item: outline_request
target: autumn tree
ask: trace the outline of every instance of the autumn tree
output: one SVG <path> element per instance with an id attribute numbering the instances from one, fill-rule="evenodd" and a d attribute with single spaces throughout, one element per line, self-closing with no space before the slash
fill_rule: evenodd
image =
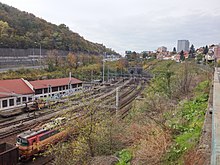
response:
<path id="1" fill-rule="evenodd" d="M 77 68 L 77 62 L 78 64 L 77 56 L 74 54 L 70 52 L 67 56 L 67 63 L 70 68 L 74 68 L 72 67 Z"/>
<path id="2" fill-rule="evenodd" d="M 118 60 L 116 66 L 117 64 L 117 70 L 121 71 L 125 70 L 125 69 L 128 65 L 128 63 L 126 59 L 121 58 L 121 59 Z"/>
<path id="3" fill-rule="evenodd" d="M 51 51 L 50 50 L 47 56 L 46 63 L 47 66 L 48 64 L 48 71 L 51 71 L 49 72 L 56 70 L 59 66 L 61 63 L 61 58 L 59 56 L 58 51 L 54 50 Z"/>
<path id="4" fill-rule="evenodd" d="M 181 67 L 181 68 L 178 75 L 177 83 L 177 87 L 179 90 L 178 94 L 177 95 L 183 94 L 187 96 L 190 90 L 190 86 L 192 82 L 193 76 L 194 72 L 193 65 L 189 63 L 186 61 Z"/>
<path id="5" fill-rule="evenodd" d="M 80 114 L 81 115 L 67 123 L 66 129 L 76 130 L 70 134 L 70 141 L 66 144 L 60 144 L 56 147 L 54 146 L 51 151 L 55 156 L 54 164 L 58 164 L 62 162 L 66 162 L 67 157 L 70 165 L 87 164 L 91 164 L 89 163 L 95 156 L 106 155 L 110 155 L 116 152 L 122 146 L 119 141 L 115 138 L 116 131 L 121 133 L 121 129 L 117 129 L 117 125 L 121 127 L 124 125 L 118 125 L 117 121 L 112 117 L 108 108 L 102 109 L 101 107 L 103 106 L 100 101 L 95 101 L 93 100 L 89 102 L 82 100 L 83 106 Z M 75 115 L 68 115 L 68 118 L 71 118 Z"/>

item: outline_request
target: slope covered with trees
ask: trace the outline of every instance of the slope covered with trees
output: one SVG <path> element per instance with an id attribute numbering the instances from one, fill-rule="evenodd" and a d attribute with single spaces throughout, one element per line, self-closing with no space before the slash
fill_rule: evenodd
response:
<path id="1" fill-rule="evenodd" d="M 0 48 L 22 48 L 24 49 L 32 47 L 36 47 L 36 45 L 40 46 L 41 43 L 42 48 L 47 49 L 57 49 L 78 52 L 83 52 L 88 53 L 99 54 L 104 52 L 111 53 L 116 53 L 109 49 L 105 47 L 105 46 L 101 44 L 93 43 L 84 39 L 83 37 L 76 33 L 71 31 L 65 24 L 61 24 L 58 26 L 54 24 L 48 22 L 35 16 L 31 13 L 23 12 L 13 7 L 0 3 Z"/>

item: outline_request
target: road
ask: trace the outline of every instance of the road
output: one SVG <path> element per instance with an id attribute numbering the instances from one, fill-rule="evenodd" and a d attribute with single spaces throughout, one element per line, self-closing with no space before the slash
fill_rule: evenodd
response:
<path id="1" fill-rule="evenodd" d="M 220 68 L 215 68 L 214 78 L 213 85 L 213 103 L 212 128 L 212 152 L 211 165 L 220 165 Z"/>
<path id="2" fill-rule="evenodd" d="M 26 69 L 38 69 L 42 66 L 20 66 L 20 67 L 6 68 L 0 68 L 0 72 L 5 72 L 9 70 L 18 70 L 23 68 Z"/>

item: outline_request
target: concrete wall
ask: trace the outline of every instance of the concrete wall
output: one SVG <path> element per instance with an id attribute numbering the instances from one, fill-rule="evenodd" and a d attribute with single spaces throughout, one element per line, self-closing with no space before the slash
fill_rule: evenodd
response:
<path id="1" fill-rule="evenodd" d="M 0 68 L 6 68 L 22 66 L 39 66 L 40 64 L 40 49 L 33 48 L 25 49 L 16 49 L 4 48 L 0 48 Z M 44 61 L 44 60 L 47 56 L 50 50 L 45 49 L 41 49 L 41 60 Z M 57 50 L 59 55 L 60 56 L 65 57 L 67 56 L 69 52 L 67 51 Z"/>

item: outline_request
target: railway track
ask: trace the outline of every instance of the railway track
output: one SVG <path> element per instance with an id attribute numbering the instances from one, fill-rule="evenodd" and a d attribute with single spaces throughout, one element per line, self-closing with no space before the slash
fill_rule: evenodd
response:
<path id="1" fill-rule="evenodd" d="M 24 131 L 29 129 L 32 128 L 36 127 L 36 125 L 35 124 L 33 125 L 25 124 L 28 122 L 38 118 L 39 116 L 41 117 L 52 114 L 52 113 L 59 112 L 59 110 L 49 110 L 43 113 L 36 113 L 36 115 L 26 118 L 21 119 L 9 122 L 3 123 L 0 124 L 0 128 L 4 129 L 2 128 L 8 127 L 14 125 L 14 127 L 12 127 L 16 129 L 9 129 L 8 131 L 0 132 L 0 139 L 2 139 Z M 108 88 L 107 93 L 109 93 L 110 94 L 103 95 L 103 93 L 97 94 L 96 97 L 97 97 L 96 100 L 101 100 L 111 95 L 115 92 L 112 90 L 116 87 L 114 86 L 110 87 L 112 88 Z M 57 107 L 60 109 L 65 109 L 74 104 L 76 103 L 72 103 L 69 105 L 64 105 L 66 106 Z M 71 109 L 71 111 L 77 112 L 81 110 L 80 106 L 74 109 Z M 47 119 L 40 122 L 46 121 L 49 120 Z M 40 123 L 35 121 L 35 123 L 36 123 L 39 124 Z M 128 94 L 128 92 L 125 93 Z M 31 114 L 33 115 L 33 113 Z M 104 93 L 104 90 L 103 91 Z"/>
<path id="2" fill-rule="evenodd" d="M 120 101 L 119 106 L 120 104 L 119 110 L 117 115 L 122 119 L 126 117 L 128 113 L 132 106 L 132 102 L 136 97 L 142 90 L 144 88 L 143 85 L 138 84 L 136 85 L 130 85 L 134 82 L 130 82 L 131 84 L 127 84 L 128 87 L 129 85 L 129 89 L 127 88 L 122 88 L 120 95 L 119 94 Z M 25 120 L 24 123 L 20 123 L 17 121 L 13 122 L 17 124 L 14 128 L 15 129 L 7 132 L 1 133 L 0 134 L 0 139 L 15 135 L 27 130 L 31 128 L 35 128 L 43 124 L 47 120 L 42 121 L 35 121 L 35 123 L 25 124 Z M 104 94 L 104 92 L 100 94 L 97 93 L 96 98 L 95 96 L 96 101 L 100 101 L 104 99 L 108 101 L 105 102 L 110 102 L 114 104 L 115 100 L 115 87 L 107 90 L 108 92 Z M 53 158 L 49 156 L 50 157 L 43 157 L 41 156 L 39 160 L 38 158 L 33 162 L 28 162 L 24 164 L 26 165 L 30 164 L 33 165 L 48 165 L 52 164 Z M 72 109 L 67 112 L 69 113 L 80 112 L 80 116 L 75 116 L 78 117 L 85 117 L 88 115 L 85 113 L 81 112 L 82 107 L 81 109 L 80 105 L 76 108 L 70 108 L 69 105 L 64 105 L 60 107 L 59 108 L 63 107 Z M 0 126 L 2 128 L 4 123 L 3 122 Z M 74 104 L 72 101 L 70 105 Z M 18 165 L 25 165 L 22 163 Z M 50 110 L 53 111 L 54 114 L 54 110 Z M 47 113 L 50 114 L 50 112 Z M 33 117 L 32 120 L 34 119 Z"/>

